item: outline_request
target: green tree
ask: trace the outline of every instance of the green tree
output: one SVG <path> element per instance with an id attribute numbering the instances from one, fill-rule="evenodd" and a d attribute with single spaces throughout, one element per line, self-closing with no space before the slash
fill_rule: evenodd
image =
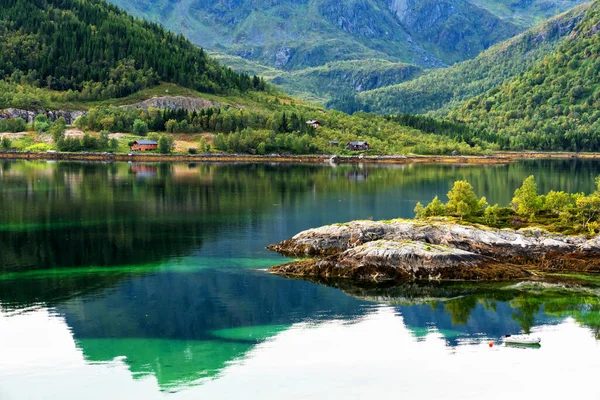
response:
<path id="1" fill-rule="evenodd" d="M 537 186 L 533 175 L 526 178 L 521 187 L 515 190 L 513 200 L 512 198 L 511 206 L 515 212 L 519 215 L 531 218 L 542 208 L 542 198 L 538 197 Z"/>
<path id="2" fill-rule="evenodd" d="M 425 218 L 438 216 L 442 216 L 446 215 L 446 207 L 439 199 L 436 195 L 433 200 L 421 211 L 421 218 Z"/>
<path id="3" fill-rule="evenodd" d="M 424 212 L 424 207 L 422 203 L 418 201 L 414 209 L 415 217 L 419 219 L 425 218 L 423 214 Z"/>
<path id="4" fill-rule="evenodd" d="M 559 214 L 564 211 L 568 208 L 574 205 L 574 201 L 573 197 L 569 194 L 562 191 L 559 192 L 555 191 L 550 191 L 548 194 L 542 197 L 543 201 L 543 205 L 542 209 L 555 214 Z"/>
<path id="5" fill-rule="evenodd" d="M 179 129 L 177 121 L 173 119 L 169 119 L 165 124 L 165 128 L 167 132 L 172 133 L 176 132 Z"/>
<path id="6" fill-rule="evenodd" d="M 33 126 L 36 131 L 40 132 L 44 132 L 46 131 L 50 128 L 51 124 L 47 116 L 43 114 L 38 114 L 35 118 L 33 122 Z"/>
<path id="7" fill-rule="evenodd" d="M 66 123 L 65 118 L 61 117 L 55 121 L 50 127 L 47 132 L 50 133 L 52 137 L 54 142 L 57 143 L 62 139 L 64 138 L 66 130 Z"/>
<path id="8" fill-rule="evenodd" d="M 169 154 L 171 151 L 173 147 L 173 140 L 172 136 L 164 135 L 163 134 L 158 141 L 158 150 L 160 154 Z"/>
<path id="9" fill-rule="evenodd" d="M 475 194 L 472 185 L 465 181 L 458 181 L 454 183 L 453 188 L 448 192 L 447 196 L 449 200 L 446 205 L 448 213 L 459 217 L 463 219 L 470 216 L 479 214 L 482 210 L 480 201 Z"/>
<path id="10" fill-rule="evenodd" d="M 216 149 L 223 151 L 227 151 L 228 149 L 227 140 L 226 142 L 225 136 L 221 133 L 219 133 L 215 138 L 213 143 Z"/>
<path id="11" fill-rule="evenodd" d="M 260 155 L 264 155 L 266 152 L 266 144 L 264 142 L 260 142 L 257 147 L 257 153 Z"/>
<path id="12" fill-rule="evenodd" d="M 149 129 L 147 123 L 139 119 L 135 119 L 133 123 L 132 132 L 137 135 L 141 136 L 145 136 L 148 132 Z"/>
<path id="13" fill-rule="evenodd" d="M 202 137 L 199 142 L 199 146 L 198 148 L 201 153 L 207 153 L 208 149 L 208 145 L 204 137 Z"/>
<path id="14" fill-rule="evenodd" d="M 109 133 L 106 131 L 101 131 L 99 137 L 98 141 L 98 145 L 99 149 L 107 149 L 109 146 Z"/>
<path id="15" fill-rule="evenodd" d="M 500 209 L 498 204 L 493 205 L 495 206 L 490 206 L 485 208 L 484 213 L 484 218 L 486 223 L 492 225 L 496 224 L 498 221 L 500 215 Z"/>
<path id="16" fill-rule="evenodd" d="M 596 221 L 600 215 L 600 197 L 597 192 L 587 196 L 577 196 L 575 202 L 576 200 L 576 206 L 577 214 L 580 220 L 583 227 L 587 229 L 588 225 L 592 222 Z"/>
<path id="17" fill-rule="evenodd" d="M 3 149 L 7 150 L 11 148 L 11 141 L 7 136 L 3 136 L 0 142 L 0 147 Z"/>

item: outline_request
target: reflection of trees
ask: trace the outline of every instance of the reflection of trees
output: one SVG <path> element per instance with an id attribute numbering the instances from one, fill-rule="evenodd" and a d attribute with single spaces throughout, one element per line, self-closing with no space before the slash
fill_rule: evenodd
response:
<path id="1" fill-rule="evenodd" d="M 21 278 L 13 280 L 5 279 L 0 281 L 0 304 L 4 309 L 17 311 L 33 306 L 43 306 L 52 307 L 78 296 L 85 296 L 100 292 L 117 284 L 130 276 L 129 273 L 112 272 L 107 274 L 97 273 L 51 276 L 47 276 L 42 279 L 35 277 Z"/>
<path id="2" fill-rule="evenodd" d="M 444 307 L 446 311 L 451 317 L 453 325 L 462 325 L 467 324 L 472 312 L 476 307 L 478 303 L 478 299 L 473 296 L 468 296 L 462 298 L 450 300 L 444 303 Z"/>
<path id="3" fill-rule="evenodd" d="M 537 285 L 517 287 L 509 283 L 428 283 L 414 282 L 377 284 L 342 280 L 316 279 L 317 283 L 338 288 L 348 294 L 358 298 L 376 302 L 383 302 L 397 306 L 409 328 L 419 333 L 434 326 L 442 332 L 452 330 L 462 330 L 464 335 L 477 333 L 492 337 L 500 337 L 508 333 L 516 333 L 515 327 L 527 333 L 537 324 L 545 322 L 549 316 L 560 318 L 571 316 L 579 323 L 590 328 L 597 337 L 600 330 L 600 291 L 594 280 L 588 282 L 569 279 L 569 284 L 563 284 L 558 281 L 544 288 Z"/>
<path id="4" fill-rule="evenodd" d="M 247 223 L 257 220 L 256 215 L 273 209 L 272 204 L 301 205 L 306 195 L 316 192 L 344 196 L 372 195 L 393 189 L 401 189 L 401 199 L 429 201 L 434 194 L 444 194 L 455 179 L 465 179 L 471 182 L 479 194 L 487 196 L 490 201 L 507 204 L 513 191 L 529 173 L 539 173 L 538 182 L 542 191 L 552 188 L 573 191 L 588 190 L 593 183 L 591 179 L 593 164 L 585 161 L 545 161 L 541 160 L 503 166 L 414 165 L 395 167 L 372 167 L 340 166 L 333 168 L 317 165 L 217 165 L 155 164 L 156 175 L 138 178 L 132 170 L 140 165 L 87 163 L 3 162 L 0 166 L 2 184 L 0 202 L 0 264 L 4 270 L 92 265 L 116 265 L 153 262 L 165 255 L 182 255 L 201 245 L 203 237 L 211 231 L 218 231 L 224 224 Z M 354 171 L 364 172 L 367 179 L 359 184 L 345 178 Z M 401 216 L 412 216 L 412 202 L 394 213 Z M 375 204 L 365 200 L 361 205 L 364 215 Z M 332 210 L 323 210 L 321 215 L 332 216 Z"/>
<path id="5" fill-rule="evenodd" d="M 520 296 L 511 301 L 511 305 L 515 310 L 513 317 L 519 324 L 524 332 L 528 334 L 531 332 L 531 328 L 535 325 L 535 315 L 539 312 L 540 308 L 540 299 L 530 298 Z"/>
<path id="6" fill-rule="evenodd" d="M 594 333 L 596 338 L 600 340 L 600 297 L 596 296 L 579 294 L 571 297 L 567 296 L 555 296 L 548 299 L 541 304 L 545 313 L 559 317 L 565 317 L 569 316 L 573 318 L 579 323 L 589 327 Z"/>

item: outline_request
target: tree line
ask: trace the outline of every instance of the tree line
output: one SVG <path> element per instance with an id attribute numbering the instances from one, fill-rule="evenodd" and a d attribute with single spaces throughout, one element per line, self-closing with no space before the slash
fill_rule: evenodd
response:
<path id="1" fill-rule="evenodd" d="M 421 219 L 449 216 L 476 223 L 481 223 L 498 228 L 533 225 L 540 225 L 553 231 L 559 231 L 567 233 L 578 233 L 585 232 L 592 235 L 600 232 L 600 176 L 595 178 L 595 189 L 591 194 L 579 193 L 568 193 L 561 191 L 550 191 L 546 194 L 539 194 L 534 176 L 530 176 L 524 180 L 521 187 L 515 190 L 513 198 L 509 206 L 501 207 L 497 204 L 490 206 L 485 197 L 478 198 L 471 185 L 466 181 L 456 181 L 447 195 L 448 201 L 444 204 L 437 196 L 428 204 L 424 207 L 419 201 L 415 208 L 416 218 Z"/>
<path id="2" fill-rule="evenodd" d="M 105 130 L 112 132 L 131 132 L 142 136 L 151 131 L 174 133 L 200 133 L 204 132 L 227 133 L 238 132 L 248 128 L 272 131 L 279 134 L 292 133 L 300 136 L 304 135 L 315 136 L 315 129 L 306 123 L 306 114 L 293 110 L 289 111 L 285 110 L 272 112 L 256 111 L 244 109 L 228 108 L 228 109 L 213 107 L 190 112 L 183 109 L 160 109 L 151 107 L 146 110 L 133 108 L 119 107 L 97 107 L 89 110 L 87 114 L 77 119 L 74 124 L 81 129 L 87 129 L 96 131 Z"/>

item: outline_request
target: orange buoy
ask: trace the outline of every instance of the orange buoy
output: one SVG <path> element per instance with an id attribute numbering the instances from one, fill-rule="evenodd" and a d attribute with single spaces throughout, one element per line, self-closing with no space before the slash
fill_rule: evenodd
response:
<path id="1" fill-rule="evenodd" d="M 493 346 L 493 341 L 490 341 L 489 343 L 489 347 L 492 348 Z"/>

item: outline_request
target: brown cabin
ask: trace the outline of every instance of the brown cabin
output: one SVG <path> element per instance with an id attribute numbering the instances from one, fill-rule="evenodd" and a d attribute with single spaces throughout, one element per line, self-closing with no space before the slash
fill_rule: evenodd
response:
<path id="1" fill-rule="evenodd" d="M 361 142 L 351 142 L 347 143 L 346 148 L 347 150 L 354 151 L 366 151 L 370 149 L 370 144 L 369 146 L 368 142 L 364 142 L 360 141 Z"/>
<path id="2" fill-rule="evenodd" d="M 132 152 L 133 151 L 146 151 L 155 150 L 158 148 L 158 144 L 156 141 L 148 140 L 136 140 L 131 147 Z"/>

